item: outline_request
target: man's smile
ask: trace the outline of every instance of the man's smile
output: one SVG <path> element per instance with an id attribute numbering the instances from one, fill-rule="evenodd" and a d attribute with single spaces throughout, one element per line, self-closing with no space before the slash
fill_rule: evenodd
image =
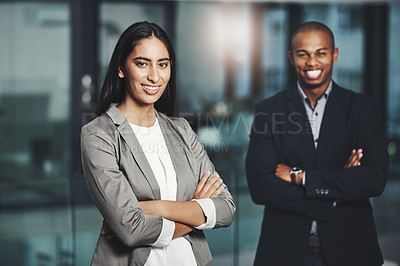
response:
<path id="1" fill-rule="evenodd" d="M 306 71 L 306 74 L 308 78 L 313 79 L 318 79 L 320 76 L 322 72 L 322 70 L 320 69 L 316 70 L 312 70 Z"/>

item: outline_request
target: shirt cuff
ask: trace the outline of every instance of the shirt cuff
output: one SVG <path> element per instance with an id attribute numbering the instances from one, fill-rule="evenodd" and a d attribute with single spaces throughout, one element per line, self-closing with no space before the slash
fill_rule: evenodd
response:
<path id="1" fill-rule="evenodd" d="M 201 230 L 210 230 L 214 228 L 216 223 L 216 211 L 215 206 L 213 202 L 210 198 L 206 198 L 204 199 L 194 199 L 191 201 L 196 201 L 201 207 L 203 212 L 206 219 L 205 223 L 199 226 L 195 227 L 196 229 Z"/>
<path id="2" fill-rule="evenodd" d="M 303 171 L 303 175 L 302 184 L 304 187 L 305 183 L 306 175 L 306 171 Z"/>
<path id="3" fill-rule="evenodd" d="M 175 229 L 175 222 L 169 220 L 164 218 L 162 218 L 163 222 L 161 233 L 156 241 L 152 246 L 155 247 L 164 247 L 169 245 L 172 240 Z"/>

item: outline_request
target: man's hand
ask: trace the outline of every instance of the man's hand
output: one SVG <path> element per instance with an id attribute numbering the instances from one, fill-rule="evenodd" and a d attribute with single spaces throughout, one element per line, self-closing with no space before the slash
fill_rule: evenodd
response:
<path id="1" fill-rule="evenodd" d="M 275 173 L 275 175 L 285 181 L 291 183 L 291 181 L 290 172 L 291 168 L 285 164 L 278 164 Z M 301 173 L 296 175 L 296 183 L 297 185 L 301 184 L 303 177 L 303 172 Z"/>
<path id="2" fill-rule="evenodd" d="M 344 166 L 344 168 L 348 168 L 361 165 L 360 161 L 363 156 L 362 149 L 353 149 L 347 161 Z M 276 176 L 287 182 L 291 183 L 290 172 L 291 168 L 285 164 L 281 163 L 283 164 L 278 164 L 275 173 Z M 301 184 L 303 179 L 304 173 L 303 173 L 296 175 L 296 184 Z"/>
<path id="3" fill-rule="evenodd" d="M 360 161 L 363 156 L 362 149 L 357 149 L 359 150 L 353 149 L 352 152 L 349 157 L 347 161 L 344 166 L 344 168 L 347 168 L 355 166 L 360 166 L 361 164 L 361 162 Z"/>
<path id="4" fill-rule="evenodd" d="M 226 186 L 227 185 L 223 184 L 223 180 L 217 175 L 215 175 L 208 180 L 207 180 L 211 174 L 210 171 L 207 171 L 200 180 L 197 186 L 193 196 L 192 198 L 195 199 L 213 198 L 219 196 L 219 194 L 223 191 Z"/>
<path id="5" fill-rule="evenodd" d="M 291 182 L 290 173 L 291 168 L 284 164 L 278 164 L 276 169 L 275 174 L 277 176 L 283 180 L 290 183 Z"/>

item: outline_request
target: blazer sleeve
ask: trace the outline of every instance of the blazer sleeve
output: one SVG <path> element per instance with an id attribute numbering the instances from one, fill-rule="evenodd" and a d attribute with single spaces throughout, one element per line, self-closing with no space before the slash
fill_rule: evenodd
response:
<path id="1" fill-rule="evenodd" d="M 217 173 L 213 164 L 209 158 L 205 149 L 201 142 L 198 139 L 196 133 L 192 129 L 189 124 L 186 120 L 182 119 L 184 123 L 186 134 L 188 137 L 188 141 L 191 150 L 195 158 L 196 163 L 198 171 L 197 175 L 201 178 L 207 171 L 211 171 L 211 177 Z M 215 206 L 216 212 L 216 222 L 214 228 L 225 227 L 229 226 L 233 221 L 234 215 L 236 208 L 231 195 L 227 187 L 220 193 L 219 197 L 211 198 Z"/>
<path id="2" fill-rule="evenodd" d="M 254 117 L 246 159 L 246 173 L 248 185 L 252 199 L 257 204 L 265 205 L 270 209 L 278 210 L 292 213 L 318 220 L 329 220 L 333 208 L 332 201 L 324 200 L 307 199 L 304 187 L 286 182 L 274 175 L 277 164 L 280 163 L 277 147 L 276 139 L 274 139 L 272 128 L 273 128 L 271 112 L 266 108 L 269 103 L 262 102 L 256 105 Z"/>
<path id="3" fill-rule="evenodd" d="M 99 127 L 92 128 L 90 124 L 82 128 L 81 137 L 81 156 L 84 175 L 91 195 L 97 207 L 112 230 L 125 246 L 133 247 L 154 244 L 161 233 L 163 223 L 162 218 L 143 214 L 137 199 L 130 186 L 126 177 L 119 169 L 115 145 L 112 137 Z"/>
<path id="4" fill-rule="evenodd" d="M 386 182 L 388 167 L 388 156 L 386 148 L 386 143 L 379 117 L 379 113 L 372 99 L 363 95 L 358 95 L 358 102 L 353 102 L 355 111 L 352 115 L 355 116 L 356 123 L 355 142 L 355 149 L 362 148 L 364 157 L 361 160 L 361 166 L 353 167 L 332 171 L 322 169 L 306 171 L 306 179 L 305 186 L 308 197 L 329 198 L 341 200 L 359 200 L 368 198 L 378 196 L 383 192 Z M 333 153 L 328 156 L 334 156 Z"/>

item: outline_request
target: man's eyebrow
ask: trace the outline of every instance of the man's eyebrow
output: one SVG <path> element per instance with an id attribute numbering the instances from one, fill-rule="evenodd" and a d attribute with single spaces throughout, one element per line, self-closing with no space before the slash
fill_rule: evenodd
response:
<path id="1" fill-rule="evenodd" d="M 308 53 L 306 50 L 301 49 L 294 51 L 297 53 L 301 52 Z M 328 48 L 322 47 L 324 48 L 320 48 L 315 51 L 328 50 L 330 49 Z"/>

